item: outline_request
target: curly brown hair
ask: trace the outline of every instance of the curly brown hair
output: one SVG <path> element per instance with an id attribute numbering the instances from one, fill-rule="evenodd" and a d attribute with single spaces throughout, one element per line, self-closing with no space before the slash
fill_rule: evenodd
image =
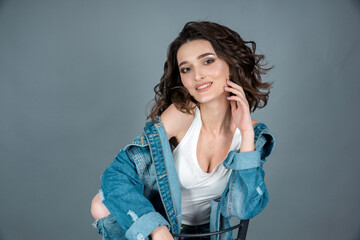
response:
<path id="1" fill-rule="evenodd" d="M 231 80 L 240 85 L 243 89 L 250 107 L 250 111 L 253 112 L 258 108 L 262 108 L 266 106 L 273 82 L 262 82 L 261 75 L 274 67 L 264 68 L 264 64 L 261 63 L 265 56 L 260 54 L 255 54 L 256 48 L 255 42 L 251 41 L 244 41 L 238 33 L 226 27 L 216 23 L 207 21 L 192 21 L 187 22 L 177 38 L 169 45 L 167 53 L 167 59 L 164 65 L 164 72 L 159 83 L 154 87 L 155 95 L 154 99 L 155 103 L 146 119 L 150 118 L 154 123 L 155 117 L 160 115 L 164 111 L 173 103 L 181 112 L 193 114 L 195 109 L 189 104 L 192 100 L 197 105 L 197 101 L 191 96 L 186 88 L 182 85 L 177 59 L 177 54 L 179 49 L 183 44 L 193 40 L 198 40 L 200 39 L 209 41 L 218 57 L 225 61 L 229 66 Z M 246 45 L 251 43 L 251 48 Z"/>

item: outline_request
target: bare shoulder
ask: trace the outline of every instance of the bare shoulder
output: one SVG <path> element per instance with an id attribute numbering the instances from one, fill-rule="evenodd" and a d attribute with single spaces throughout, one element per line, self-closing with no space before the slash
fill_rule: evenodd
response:
<path id="1" fill-rule="evenodd" d="M 258 124 L 258 122 L 254 120 L 252 120 L 252 124 L 253 126 L 257 124 Z"/>
<path id="2" fill-rule="evenodd" d="M 161 115 L 160 117 L 163 124 L 168 137 L 168 139 L 169 139 L 175 136 L 178 140 L 180 135 L 181 137 L 185 131 L 186 132 L 189 127 L 194 119 L 194 115 L 187 114 L 182 112 L 176 108 L 174 104 L 171 104 Z"/>

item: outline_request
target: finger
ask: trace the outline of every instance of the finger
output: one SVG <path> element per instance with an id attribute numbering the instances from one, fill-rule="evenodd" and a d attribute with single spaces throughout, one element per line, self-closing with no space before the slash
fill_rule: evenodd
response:
<path id="1" fill-rule="evenodd" d="M 232 111 L 233 111 L 237 109 L 237 105 L 235 101 L 232 100 L 231 99 L 230 104 Z"/>
<path id="2" fill-rule="evenodd" d="M 227 97 L 235 96 L 239 98 L 240 99 L 242 100 L 240 101 L 247 102 L 247 100 L 245 96 L 242 95 L 244 94 L 235 93 L 231 91 L 231 93 L 235 94 L 234 95 L 230 95 Z"/>
<path id="3" fill-rule="evenodd" d="M 244 93 L 236 89 L 229 87 L 225 87 L 224 90 L 232 93 L 243 98 L 244 99 L 246 98 Z"/>
<path id="4" fill-rule="evenodd" d="M 243 95 L 244 99 L 246 99 L 246 95 L 243 88 L 239 85 L 230 81 L 229 83 L 232 85 L 230 86 L 231 85 L 225 86 L 225 90 L 236 89 L 238 92 L 234 94 L 241 95 Z"/>
<path id="5" fill-rule="evenodd" d="M 240 86 L 240 93 L 241 91 L 246 98 L 246 95 L 243 88 Z"/>
<path id="6" fill-rule="evenodd" d="M 228 96 L 227 99 L 230 100 L 231 100 L 243 103 L 244 102 L 243 99 L 239 98 L 241 97 L 235 96 Z"/>
<path id="7" fill-rule="evenodd" d="M 228 79 L 227 80 L 227 84 L 232 87 L 236 89 L 241 90 L 242 88 L 240 85 Z"/>
<path id="8" fill-rule="evenodd" d="M 237 106 L 240 107 L 240 106 L 249 107 L 248 103 L 239 97 L 237 96 L 230 96 L 226 98 L 229 100 L 237 101 L 236 102 Z"/>

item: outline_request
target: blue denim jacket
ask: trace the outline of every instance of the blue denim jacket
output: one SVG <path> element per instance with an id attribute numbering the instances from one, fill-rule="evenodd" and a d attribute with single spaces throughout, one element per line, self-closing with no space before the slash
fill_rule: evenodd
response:
<path id="1" fill-rule="evenodd" d="M 155 228 L 161 225 L 166 225 L 172 233 L 180 233 L 182 218 L 180 184 L 173 160 L 171 147 L 164 128 L 159 116 L 156 123 L 148 122 L 145 127 L 143 133 L 134 140 L 117 154 L 114 161 L 105 171 L 101 177 L 102 183 L 100 193 L 103 202 L 119 225 L 121 230 L 117 239 L 129 239 L 133 240 L 146 239 Z M 275 144 L 275 139 L 264 123 L 254 124 L 255 140 L 255 151 L 248 152 L 230 151 L 223 163 L 226 168 L 233 170 L 228 183 L 219 201 L 211 201 L 210 231 L 216 231 L 230 226 L 230 218 L 249 219 L 261 212 L 265 207 L 268 201 L 268 195 L 264 180 L 264 172 L 262 166 L 272 151 Z M 213 239 L 232 239 L 231 233 L 211 237 Z"/>

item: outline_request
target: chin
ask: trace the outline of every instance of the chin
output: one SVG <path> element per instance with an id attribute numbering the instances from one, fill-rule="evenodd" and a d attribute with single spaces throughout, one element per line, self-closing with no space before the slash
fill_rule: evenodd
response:
<path id="1" fill-rule="evenodd" d="M 210 101 L 213 99 L 209 96 L 207 96 L 199 97 L 200 96 L 195 97 L 193 96 L 194 99 L 199 103 L 205 103 Z"/>
<path id="2" fill-rule="evenodd" d="M 211 95 L 204 96 L 198 97 L 200 96 L 194 97 L 193 95 L 193 97 L 198 103 L 202 104 L 214 101 L 223 101 L 225 99 L 227 102 L 226 96 L 227 96 L 224 92 L 218 95 L 213 95 L 209 96 Z"/>
<path id="3" fill-rule="evenodd" d="M 213 101 L 216 99 L 212 98 L 205 97 L 203 98 L 196 98 L 198 99 L 195 98 L 196 101 L 200 104 L 205 104 Z"/>

